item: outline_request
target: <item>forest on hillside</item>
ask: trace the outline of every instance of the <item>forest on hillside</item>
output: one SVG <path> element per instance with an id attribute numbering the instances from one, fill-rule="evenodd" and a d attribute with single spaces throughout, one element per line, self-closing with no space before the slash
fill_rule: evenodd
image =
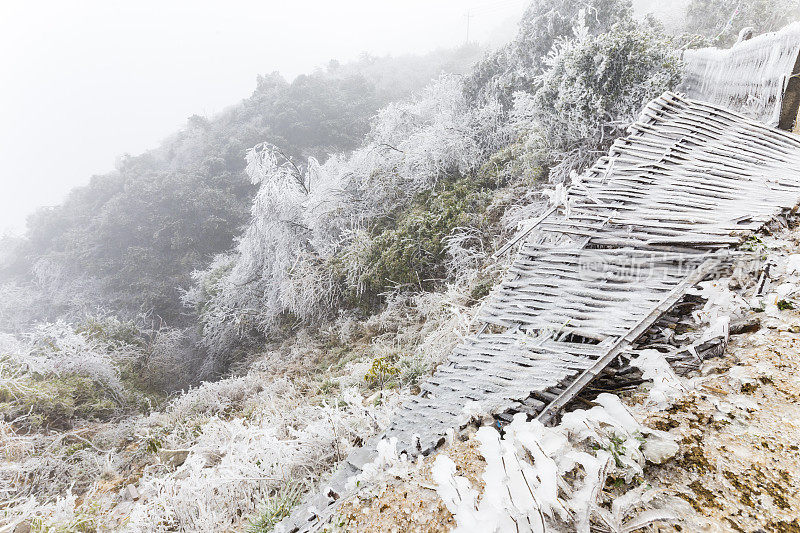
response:
<path id="1" fill-rule="evenodd" d="M 352 63 L 333 62 L 289 81 L 276 73 L 259 76 L 253 94 L 214 117 L 195 116 L 154 150 L 121 157 L 117 169 L 73 190 L 62 204 L 31 214 L 24 237 L 4 237 L 0 246 L 0 440 L 4 444 L 0 482 L 0 527 L 25 523 L 33 531 L 267 531 L 353 448 L 381 430 L 400 403 L 419 392 L 418 381 L 430 374 L 466 330 L 477 307 L 505 271 L 508 257 L 495 255 L 520 226 L 558 199 L 559 185 L 603 155 L 651 99 L 681 84 L 681 50 L 732 44 L 746 27 L 757 33 L 778 29 L 800 17 L 797 1 L 690 0 L 679 32 L 668 32 L 656 17 L 635 17 L 632 0 L 533 0 L 521 19 L 515 40 L 489 52 L 475 45 L 405 57 L 364 56 Z"/>
<path id="2" fill-rule="evenodd" d="M 356 63 L 342 65 L 332 60 L 325 68 L 288 82 L 277 73 L 259 76 L 253 95 L 215 117 L 190 116 L 184 129 L 168 138 L 158 148 L 136 156 L 123 155 L 114 173 L 93 177 L 88 185 L 73 190 L 63 204 L 31 215 L 25 240 L 9 243 L 8 249 L 16 250 L 0 265 L 5 278 L 24 283 L 40 277 L 38 283 L 64 284 L 46 305 L 32 306 L 19 315 L 40 320 L 79 315 L 95 307 L 105 307 L 129 317 L 148 311 L 170 324 L 185 324 L 178 288 L 188 286 L 191 270 L 205 266 L 214 255 L 230 248 L 234 238 L 247 221 L 255 188 L 245 175 L 245 152 L 260 142 L 271 142 L 287 157 L 300 160 L 353 149 L 360 144 L 376 111 L 391 101 L 407 96 L 443 72 L 455 74 L 465 72 L 481 51 L 474 45 L 458 49 L 436 52 L 423 57 L 378 58 L 366 55 Z"/>

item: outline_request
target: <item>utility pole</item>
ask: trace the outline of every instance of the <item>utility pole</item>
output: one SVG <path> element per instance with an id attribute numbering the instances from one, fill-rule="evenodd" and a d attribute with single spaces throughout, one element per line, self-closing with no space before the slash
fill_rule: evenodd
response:
<path id="1" fill-rule="evenodd" d="M 466 15 L 467 24 L 466 25 L 466 43 L 468 46 L 469 42 L 469 38 L 470 24 L 471 15 L 470 10 L 467 10 Z"/>

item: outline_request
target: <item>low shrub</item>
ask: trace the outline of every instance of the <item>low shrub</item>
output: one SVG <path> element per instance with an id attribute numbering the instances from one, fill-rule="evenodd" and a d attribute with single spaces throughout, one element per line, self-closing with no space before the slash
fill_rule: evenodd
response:
<path id="1" fill-rule="evenodd" d="M 32 375 L 21 379 L 21 388 L 16 391 L 0 386 L 0 414 L 7 420 L 23 419 L 19 425 L 26 426 L 30 429 L 69 429 L 76 419 L 91 420 L 108 420 L 120 411 L 120 406 L 106 389 L 87 377 L 76 375 L 50 376 Z"/>
<path id="2" fill-rule="evenodd" d="M 294 483 L 289 483 L 284 485 L 278 490 L 274 496 L 268 498 L 256 514 L 256 516 L 250 520 L 247 531 L 249 533 L 268 533 L 272 531 L 275 525 L 288 515 L 293 507 L 298 503 L 303 493 L 302 485 Z"/>
<path id="3" fill-rule="evenodd" d="M 433 190 L 420 193 L 409 207 L 397 211 L 390 216 L 384 218 L 373 227 L 365 243 L 359 243 L 359 249 L 355 251 L 352 247 L 344 251 L 338 268 L 357 272 L 356 280 L 347 287 L 350 302 L 369 307 L 379 303 L 382 295 L 389 291 L 405 287 L 421 290 L 431 290 L 447 278 L 447 238 L 458 228 L 470 228 L 487 229 L 489 222 L 484 215 L 499 184 L 490 177 L 460 177 L 443 181 Z"/>

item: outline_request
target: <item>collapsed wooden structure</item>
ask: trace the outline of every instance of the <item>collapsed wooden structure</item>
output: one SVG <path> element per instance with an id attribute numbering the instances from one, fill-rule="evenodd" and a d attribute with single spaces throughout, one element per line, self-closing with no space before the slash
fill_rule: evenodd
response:
<path id="1" fill-rule="evenodd" d="M 548 422 L 613 362 L 625 357 L 638 339 L 693 286 L 713 272 L 745 238 L 800 203 L 800 137 L 715 105 L 667 93 L 648 104 L 625 138 L 616 141 L 608 154 L 572 182 L 566 195 L 513 241 L 522 244 L 503 282 L 488 296 L 478 314 L 480 330 L 457 346 L 449 357 L 421 387 L 422 393 L 403 405 L 381 438 L 396 438 L 398 450 L 412 456 L 429 454 L 444 442 L 447 432 L 467 423 L 466 405 L 476 401 L 481 411 L 501 418 L 519 411 Z M 331 517 L 347 481 L 374 457 L 374 445 L 353 452 L 327 486 L 282 524 L 287 531 L 315 531 Z"/>
<path id="2" fill-rule="evenodd" d="M 800 138 L 718 107 L 668 93 L 648 104 L 626 138 L 616 141 L 609 154 L 571 184 L 566 204 L 542 218 L 524 242 L 504 281 L 489 296 L 478 314 L 479 322 L 493 326 L 494 331 L 473 336 L 457 347 L 446 363 L 422 387 L 424 394 L 404 405 L 387 434 L 398 438 L 398 449 L 411 453 L 427 453 L 439 445 L 448 429 L 456 425 L 466 402 L 476 401 L 492 414 L 515 408 L 543 418 L 550 418 L 628 347 L 693 286 L 716 267 L 725 251 L 800 201 Z"/>

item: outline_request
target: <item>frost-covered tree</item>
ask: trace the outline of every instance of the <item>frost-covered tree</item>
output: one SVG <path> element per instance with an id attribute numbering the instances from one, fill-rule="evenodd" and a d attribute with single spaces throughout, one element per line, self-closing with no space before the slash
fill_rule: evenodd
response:
<path id="1" fill-rule="evenodd" d="M 515 40 L 478 63 L 470 76 L 466 79 L 465 90 L 470 102 L 477 103 L 489 98 L 497 98 L 507 110 L 511 108 L 514 91 L 533 91 L 535 80 L 547 67 L 544 60 L 553 46 L 559 39 L 571 36 L 576 22 L 580 18 L 588 33 L 595 35 L 608 31 L 614 24 L 632 21 L 633 11 L 631 0 L 589 0 L 578 2 L 571 0 L 534 0 L 526 10 L 519 24 L 519 32 Z"/>
<path id="2" fill-rule="evenodd" d="M 533 95 L 519 91 L 515 96 L 514 117 L 520 129 L 529 131 L 528 147 L 533 158 L 552 167 L 550 176 L 557 181 L 563 180 L 569 173 L 593 162 L 636 117 L 646 103 L 666 90 L 674 88 L 681 79 L 681 64 L 669 40 L 648 25 L 628 23 L 615 25 L 609 32 L 594 35 L 583 25 L 576 26 L 574 38 L 560 40 L 546 59 L 547 70 L 538 78 L 540 86 Z"/>
<path id="3" fill-rule="evenodd" d="M 29 279 L 25 281 L 10 281 L 0 284 L 0 331 L 19 333 L 25 331 L 35 323 L 53 321 L 61 319 L 77 320 L 91 313 L 96 313 L 101 306 L 102 297 L 98 282 L 82 273 L 66 267 L 63 263 L 49 259 L 41 259 L 32 265 Z"/>
<path id="4" fill-rule="evenodd" d="M 710 38 L 715 46 L 728 46 L 736 42 L 739 32 L 745 28 L 752 28 L 756 34 L 777 30 L 789 23 L 800 19 L 800 1 L 796 0 L 691 0 L 686 8 L 686 31 Z"/>
<path id="5" fill-rule="evenodd" d="M 250 150 L 247 157 L 247 172 L 254 184 L 260 187 L 253 202 L 251 222 L 239 240 L 236 255 L 228 261 L 223 255 L 216 259 L 209 270 L 195 274 L 196 287 L 186 295 L 185 300 L 199 306 L 204 325 L 204 334 L 207 344 L 219 350 L 229 347 L 235 332 L 239 334 L 254 327 L 263 328 L 271 326 L 283 310 L 281 294 L 293 266 L 303 252 L 308 249 L 311 229 L 304 223 L 304 205 L 311 187 L 310 173 L 305 173 L 273 145 L 261 144 Z"/>
<path id="6" fill-rule="evenodd" d="M 260 188 L 252 206 L 252 218 L 232 255 L 218 258 L 209 270 L 195 273 L 195 285 L 184 300 L 200 309 L 205 342 L 212 352 L 219 355 L 232 346 L 237 337 L 252 331 L 266 333 L 283 317 L 292 316 L 309 321 L 330 311 L 343 284 L 358 278 L 347 274 L 360 266 L 346 261 L 351 255 L 336 256 L 350 243 L 358 240 L 362 229 L 401 206 L 419 193 L 431 189 L 445 174 L 468 174 L 477 166 L 488 147 L 495 145 L 499 129 L 491 103 L 476 112 L 467 105 L 459 77 L 444 76 L 413 98 L 386 106 L 375 117 L 371 131 L 363 146 L 349 154 L 332 155 L 324 164 L 311 157 L 301 165 L 284 156 L 272 145 L 260 145 L 249 151 L 247 173 Z"/>

